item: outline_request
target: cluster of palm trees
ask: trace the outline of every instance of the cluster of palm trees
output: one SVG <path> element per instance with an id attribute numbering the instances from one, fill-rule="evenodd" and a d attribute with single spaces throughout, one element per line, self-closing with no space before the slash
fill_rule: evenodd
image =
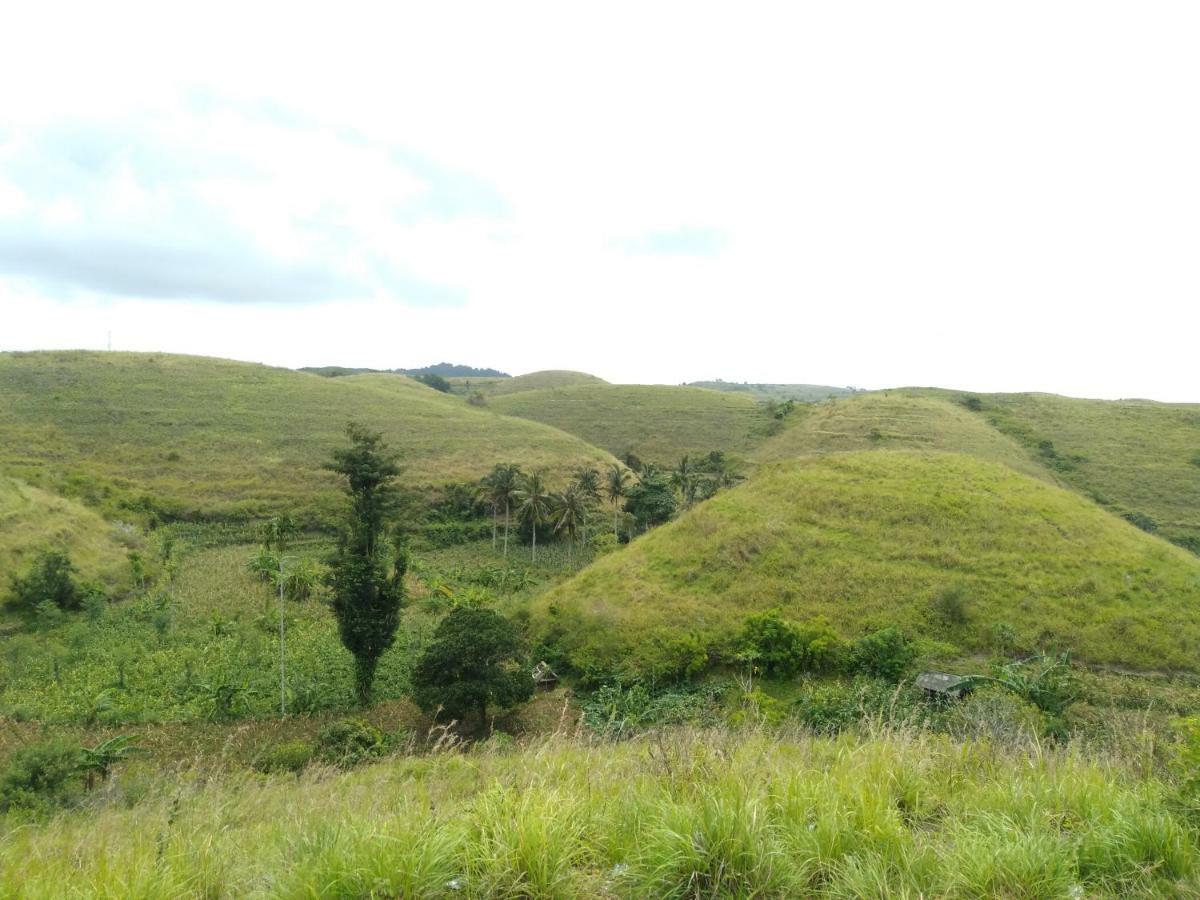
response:
<path id="1" fill-rule="evenodd" d="M 600 473 L 588 466 L 576 470 L 565 489 L 556 492 L 549 489 L 541 472 L 524 473 L 516 463 L 498 464 L 481 482 L 481 498 L 491 507 L 493 515 L 493 550 L 500 542 L 500 523 L 503 522 L 503 553 L 507 558 L 510 526 L 514 518 L 518 526 L 529 528 L 531 536 L 531 558 L 536 561 L 538 529 L 568 537 L 568 556 L 572 562 L 575 544 L 580 537 L 587 543 L 589 526 L 603 495 L 613 507 L 613 534 L 618 534 L 620 506 L 633 480 L 631 471 L 618 464 L 611 464 L 602 484 Z"/>

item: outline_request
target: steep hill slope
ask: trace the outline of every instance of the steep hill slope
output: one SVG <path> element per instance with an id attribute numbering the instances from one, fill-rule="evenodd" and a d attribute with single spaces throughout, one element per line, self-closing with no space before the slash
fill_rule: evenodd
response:
<path id="1" fill-rule="evenodd" d="M 344 425 L 351 419 L 383 432 L 390 444 L 402 454 L 405 484 L 417 487 L 479 477 L 498 461 L 514 461 L 529 469 L 545 468 L 551 479 L 581 464 L 603 464 L 611 458 L 601 451 L 552 428 L 480 410 L 400 376 L 379 374 L 327 378 L 248 363 L 155 354 L 67 352 L 0 354 L 0 471 L 64 489 L 97 502 L 212 516 L 257 514 L 280 509 L 326 511 L 333 499 L 333 478 L 320 467 L 344 440 Z"/>
<path id="2" fill-rule="evenodd" d="M 593 384 L 550 390 L 528 391 L 492 399 L 489 406 L 496 411 L 549 424 L 620 456 L 631 452 L 644 461 L 664 466 L 676 464 L 682 455 L 720 450 L 741 456 L 766 437 L 769 421 L 759 405 L 751 396 L 686 387 L 666 386 Z"/>
<path id="3" fill-rule="evenodd" d="M 54 495 L 11 478 L 0 477 L 0 598 L 7 592 L 9 575 L 24 572 L 40 549 L 66 551 L 84 579 L 96 578 L 113 587 L 124 584 L 128 568 L 126 554 L 137 542 L 136 533 L 106 522 L 95 512 L 74 501 Z"/>
<path id="4" fill-rule="evenodd" d="M 754 451 L 753 460 L 760 462 L 776 462 L 797 457 L 861 450 L 922 450 L 963 453 L 1007 465 L 1017 470 L 1049 480 L 1051 476 L 1047 468 L 1032 459 L 1023 446 L 962 406 L 947 399 L 908 396 L 889 392 L 862 395 L 798 409 L 791 415 L 788 427 Z"/>
<path id="5" fill-rule="evenodd" d="M 710 646 L 732 635 L 748 612 L 777 607 L 796 621 L 823 615 L 846 637 L 895 623 L 912 634 L 948 641 L 963 651 L 989 651 L 1001 623 L 1013 631 L 1017 648 L 1071 647 L 1085 660 L 1149 668 L 1196 669 L 1200 663 L 1200 560 L 1112 516 L 1080 496 L 998 465 L 962 455 L 864 451 L 802 460 L 762 468 L 747 484 L 718 496 L 593 565 L 539 599 L 534 608 L 546 639 L 558 645 L 575 665 L 654 671 L 668 665 L 681 636 L 691 633 Z M 942 621 L 930 606 L 941 591 L 962 590 L 968 621 L 959 627 Z"/>
<path id="6" fill-rule="evenodd" d="M 945 391 L 921 392 L 979 408 L 971 414 L 1017 440 L 1065 482 L 1110 509 L 1200 554 L 1200 404 L 1168 404 L 1138 400 L 1118 401 L 1084 400 L 1044 394 L 1011 394 L 969 395 Z"/>

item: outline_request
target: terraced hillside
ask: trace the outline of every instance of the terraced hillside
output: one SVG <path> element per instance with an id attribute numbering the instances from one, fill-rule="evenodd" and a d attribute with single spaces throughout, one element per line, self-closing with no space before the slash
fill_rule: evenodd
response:
<path id="1" fill-rule="evenodd" d="M 1048 480 L 1052 477 L 1046 467 L 1033 459 L 1023 445 L 948 398 L 910 396 L 892 392 L 867 394 L 799 408 L 789 418 L 789 426 L 754 452 L 753 459 L 758 462 L 770 462 L 829 453 L 868 450 L 915 450 L 963 453 L 1009 466 L 1019 471 Z"/>
<path id="2" fill-rule="evenodd" d="M 497 462 L 513 461 L 528 469 L 545 469 L 551 480 L 582 464 L 604 464 L 610 457 L 574 437 L 541 425 L 480 410 L 398 375 L 368 375 L 328 378 L 248 363 L 157 354 L 47 352 L 0 354 L 0 471 L 116 509 L 121 505 L 199 516 L 255 515 L 282 509 L 320 514 L 333 502 L 333 478 L 321 468 L 334 447 L 342 445 L 346 421 L 354 420 L 383 432 L 390 444 L 402 454 L 406 484 L 417 487 L 479 477 Z"/>
<path id="3" fill-rule="evenodd" d="M 8 588 L 8 575 L 24 572 L 39 550 L 49 549 L 67 553 L 84 578 L 97 578 L 111 587 L 124 585 L 128 569 L 126 552 L 137 545 L 136 532 L 106 522 L 95 512 L 75 501 L 56 496 L 12 478 L 0 477 L 0 597 Z"/>
<path id="4" fill-rule="evenodd" d="M 684 454 L 706 453 L 717 449 L 736 456 L 744 455 L 765 438 L 771 422 L 755 400 L 747 395 L 676 386 L 587 384 L 548 390 L 525 391 L 491 399 L 490 408 L 502 413 L 549 424 L 621 457 L 631 452 L 643 461 L 662 466 L 675 465 Z"/>
<path id="5" fill-rule="evenodd" d="M 747 484 L 722 494 L 594 564 L 541 598 L 537 608 L 546 634 L 576 666 L 650 672 L 668 668 L 686 634 L 710 648 L 731 637 L 747 613 L 776 607 L 798 622 L 824 615 L 845 638 L 895 623 L 912 634 L 947 642 L 946 653 L 989 652 L 1001 638 L 1020 649 L 1071 647 L 1085 660 L 1138 667 L 1196 670 L 1200 656 L 1200 559 L 1137 529 L 1076 494 L 999 465 L 963 455 L 898 452 L 861 452 L 798 460 L 762 468 Z M 965 609 L 965 624 L 950 624 L 935 611 L 938 596 L 957 590 Z"/>
<path id="6" fill-rule="evenodd" d="M 921 392 L 979 408 L 971 414 L 1022 444 L 1031 456 L 1055 472 L 1060 479 L 1122 516 L 1200 553 L 1200 404 L 1167 404 L 1141 400 L 1115 401 L 1085 400 L 1045 394 L 1007 394 L 973 395 L 944 391 Z"/>

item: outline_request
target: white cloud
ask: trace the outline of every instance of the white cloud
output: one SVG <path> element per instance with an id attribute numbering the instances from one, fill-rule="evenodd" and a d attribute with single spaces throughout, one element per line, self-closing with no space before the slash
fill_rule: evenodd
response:
<path id="1" fill-rule="evenodd" d="M 290 364 L 318 362 L 394 366 L 450 359 L 517 370 L 568 365 L 619 380 L 749 379 L 886 385 L 916 383 L 1200 400 L 1194 353 L 1200 274 L 1193 260 L 1200 233 L 1200 123 L 1193 114 L 1200 62 L 1191 45 L 1200 17 L 1191 4 L 1012 3 L 997 8 L 936 1 L 917 4 L 609 4 L 586 15 L 568 4 L 341 6 L 313 13 L 291 6 L 26 8 L 0 36 L 0 249 L 9 268 L 0 285 L 0 348 L 100 343 L 111 322 L 118 346 L 201 352 Z M 680 253 L 679 236 L 712 236 L 701 253 Z M 269 299 L 257 308 L 195 299 Z"/>

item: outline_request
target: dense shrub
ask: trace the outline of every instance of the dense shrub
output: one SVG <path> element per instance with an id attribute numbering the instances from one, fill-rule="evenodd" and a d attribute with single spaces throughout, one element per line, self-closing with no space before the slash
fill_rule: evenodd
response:
<path id="1" fill-rule="evenodd" d="M 1136 527 L 1148 533 L 1155 533 L 1158 529 L 1158 523 L 1153 517 L 1139 512 L 1126 512 L 1122 517 Z"/>
<path id="2" fill-rule="evenodd" d="M 858 673 L 891 681 L 899 680 L 916 658 L 916 650 L 899 629 L 891 626 L 860 637 L 851 645 L 849 657 L 852 669 Z"/>
<path id="3" fill-rule="evenodd" d="M 323 729 L 318 736 L 313 755 L 325 762 L 345 768 L 349 768 L 365 760 L 379 757 L 388 753 L 388 742 L 382 731 L 364 720 L 352 718 L 336 722 Z"/>
<path id="4" fill-rule="evenodd" d="M 640 729 L 668 725 L 686 724 L 708 726 L 720 722 L 720 702 L 730 687 L 727 683 L 707 682 L 701 684 L 676 686 L 668 689 L 655 690 L 640 682 L 627 685 L 616 683 L 601 686 L 583 701 L 582 708 L 585 723 L 596 732 L 610 736 L 628 735 Z"/>
<path id="5" fill-rule="evenodd" d="M 65 802 L 82 790 L 82 782 L 80 776 L 80 747 L 61 739 L 27 745 L 19 749 L 13 755 L 4 774 L 0 778 L 0 812 L 14 808 L 40 809 Z"/>
<path id="6" fill-rule="evenodd" d="M 777 609 L 748 617 L 735 641 L 735 658 L 761 668 L 766 675 L 777 677 L 789 677 L 801 672 L 828 674 L 844 670 L 847 662 L 847 647 L 823 617 L 802 625 L 784 621 Z"/>
<path id="7" fill-rule="evenodd" d="M 257 760 L 256 767 L 260 771 L 267 773 L 289 772 L 294 773 L 299 772 L 307 766 L 313 757 L 315 750 L 314 746 L 305 740 L 292 740 L 272 747 Z"/>
<path id="8" fill-rule="evenodd" d="M 51 603 L 60 610 L 69 611 L 80 608 L 83 596 L 79 586 L 73 577 L 77 571 L 66 554 L 58 551 L 46 550 L 38 554 L 25 576 L 14 575 L 10 577 L 10 593 L 7 601 L 10 606 L 31 612 L 44 603 Z"/>

